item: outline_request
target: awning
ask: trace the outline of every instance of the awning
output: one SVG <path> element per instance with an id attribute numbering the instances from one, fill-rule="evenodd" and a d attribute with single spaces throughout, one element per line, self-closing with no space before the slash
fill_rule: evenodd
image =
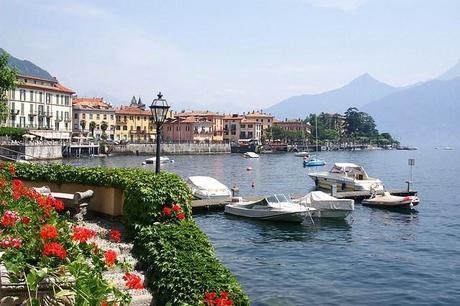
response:
<path id="1" fill-rule="evenodd" d="M 37 136 L 29 134 L 25 134 L 21 136 L 24 138 L 32 139 L 36 137 L 37 137 Z"/>

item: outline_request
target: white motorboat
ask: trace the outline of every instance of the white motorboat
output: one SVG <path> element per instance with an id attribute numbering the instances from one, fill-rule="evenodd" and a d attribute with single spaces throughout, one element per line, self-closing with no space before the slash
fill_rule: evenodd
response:
<path id="1" fill-rule="evenodd" d="M 153 157 L 145 159 L 145 163 L 148 164 L 155 164 L 156 162 L 156 157 Z M 164 156 L 160 156 L 160 163 L 165 163 L 170 162 L 172 161 L 168 158 L 170 157 Z"/>
<path id="2" fill-rule="evenodd" d="M 282 194 L 276 194 L 257 201 L 251 201 L 247 202 L 243 201 L 233 203 L 225 205 L 225 213 L 226 213 L 238 216 L 263 220 L 280 221 L 302 223 L 310 214 L 316 210 L 313 208 L 304 206 L 294 202 Z"/>
<path id="3" fill-rule="evenodd" d="M 297 157 L 307 157 L 308 159 L 309 155 L 309 152 L 303 151 L 299 151 L 301 152 L 296 152 L 293 154 Z"/>
<path id="4" fill-rule="evenodd" d="M 187 181 L 192 191 L 193 196 L 199 199 L 220 198 L 225 199 L 229 199 L 231 196 L 231 190 L 226 186 L 217 180 L 211 177 L 207 176 L 190 176 Z"/>
<path id="5" fill-rule="evenodd" d="M 321 191 L 313 191 L 300 198 L 292 200 L 307 207 L 315 208 L 316 210 L 311 213 L 311 217 L 322 218 L 330 218 L 343 219 L 347 217 L 354 209 L 354 200 L 350 199 L 338 199 L 327 194 Z"/>
<path id="6" fill-rule="evenodd" d="M 359 191 L 368 190 L 372 187 L 377 191 L 385 190 L 383 184 L 380 179 L 369 177 L 366 172 L 361 166 L 351 163 L 335 163 L 331 170 L 328 172 L 313 172 L 308 174 L 315 182 L 316 186 L 325 189 L 331 189 L 332 185 L 336 185 L 338 191 Z"/>
<path id="7" fill-rule="evenodd" d="M 253 152 L 246 152 L 245 154 L 244 152 L 244 157 L 251 158 L 258 158 L 260 157 L 257 153 Z"/>
<path id="8" fill-rule="evenodd" d="M 392 195 L 386 191 L 384 193 L 379 195 L 374 192 L 371 192 L 371 198 L 362 201 L 362 205 L 381 208 L 396 208 L 411 209 L 415 206 L 419 204 L 420 200 L 417 196 L 400 196 Z"/>

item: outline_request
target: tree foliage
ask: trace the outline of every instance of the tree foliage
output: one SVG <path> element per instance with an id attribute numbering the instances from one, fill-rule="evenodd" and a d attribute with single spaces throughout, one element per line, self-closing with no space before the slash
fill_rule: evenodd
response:
<path id="1" fill-rule="evenodd" d="M 16 71 L 12 69 L 8 66 L 8 61 L 9 55 L 5 52 L 2 54 L 0 54 L 0 119 L 5 120 L 8 112 L 8 108 L 6 102 L 3 102 L 7 100 L 8 91 L 14 89 L 15 87 L 17 75 Z"/>
<path id="2" fill-rule="evenodd" d="M 92 120 L 89 124 L 89 128 L 91 131 L 93 138 L 94 136 L 94 130 L 96 127 L 96 123 L 93 121 Z"/>

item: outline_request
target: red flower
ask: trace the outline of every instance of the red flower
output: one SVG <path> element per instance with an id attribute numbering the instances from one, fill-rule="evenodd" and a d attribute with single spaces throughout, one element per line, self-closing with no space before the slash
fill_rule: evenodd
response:
<path id="1" fill-rule="evenodd" d="M 41 228 L 40 233 L 40 235 L 43 240 L 52 239 L 56 238 L 58 235 L 56 228 L 54 226 L 47 224 L 46 224 Z"/>
<path id="2" fill-rule="evenodd" d="M 23 186 L 23 182 L 21 180 L 17 179 L 13 179 L 12 181 L 12 185 L 13 189 L 19 189 Z"/>
<path id="3" fill-rule="evenodd" d="M 166 216 L 170 216 L 171 214 L 171 209 L 168 207 L 164 207 L 163 209 L 163 213 L 164 212 Z"/>
<path id="4" fill-rule="evenodd" d="M 222 291 L 220 293 L 220 297 L 224 299 L 227 299 L 228 297 L 228 292 Z"/>
<path id="5" fill-rule="evenodd" d="M 126 282 L 126 286 L 131 289 L 143 289 L 144 287 L 142 283 L 141 284 L 141 280 L 140 276 L 136 275 L 137 274 L 127 272 L 123 277 L 123 278 Z"/>
<path id="6" fill-rule="evenodd" d="M 107 266 L 109 267 L 113 265 L 117 260 L 117 255 L 115 251 L 111 250 L 106 250 L 108 251 L 105 251 L 104 255 L 106 263 Z"/>
<path id="7" fill-rule="evenodd" d="M 180 205 L 178 204 L 174 204 L 173 206 L 173 210 L 174 212 L 178 212 L 180 209 Z"/>
<path id="8" fill-rule="evenodd" d="M 14 225 L 19 218 L 18 214 L 15 212 L 7 210 L 7 211 L 4 212 L 1 222 L 4 227 L 6 227 Z"/>
<path id="9" fill-rule="evenodd" d="M 55 242 L 51 242 L 44 245 L 43 255 L 46 256 L 56 256 L 62 259 L 63 260 L 67 255 L 67 253 L 64 247 L 59 243 Z"/>
<path id="10" fill-rule="evenodd" d="M 93 230 L 82 227 L 75 226 L 73 229 L 73 232 L 72 239 L 78 241 L 85 243 L 88 242 L 86 241 L 93 238 L 96 236 L 96 232 Z"/>
<path id="11" fill-rule="evenodd" d="M 21 198 L 21 194 L 17 191 L 13 191 L 12 196 L 14 200 L 17 200 Z"/>
<path id="12" fill-rule="evenodd" d="M 12 176 L 15 176 L 16 172 L 15 173 L 15 168 L 13 164 L 10 164 L 9 167 L 9 171 Z"/>
<path id="13" fill-rule="evenodd" d="M 0 182 L 0 186 L 2 189 L 5 185 L 6 184 L 5 181 L 1 180 Z"/>
<path id="14" fill-rule="evenodd" d="M 121 240 L 121 232 L 117 230 L 112 229 L 111 231 L 110 229 L 110 233 L 109 235 L 111 240 L 112 240 L 117 243 L 119 243 Z"/>
<path id="15" fill-rule="evenodd" d="M 30 223 L 31 219 L 32 218 L 27 217 L 23 217 L 22 216 L 21 221 L 24 225 L 28 225 Z"/>
<path id="16" fill-rule="evenodd" d="M 63 201 L 55 199 L 54 203 L 53 203 L 55 208 L 57 211 L 61 211 L 64 210 L 64 205 Z"/>
<path id="17" fill-rule="evenodd" d="M 204 295 L 205 298 L 204 303 L 209 306 L 214 305 L 214 300 L 216 297 L 216 293 L 214 292 L 209 292 L 211 293 L 206 292 Z"/>
<path id="18" fill-rule="evenodd" d="M 14 248 L 18 249 L 21 248 L 22 244 L 22 240 L 20 239 L 9 237 L 5 239 L 4 238 L 1 242 L 0 240 L 0 247 L 5 248 Z"/>
<path id="19" fill-rule="evenodd" d="M 184 213 L 182 212 L 181 211 L 178 215 L 178 219 L 181 220 L 183 220 L 185 217 Z"/>

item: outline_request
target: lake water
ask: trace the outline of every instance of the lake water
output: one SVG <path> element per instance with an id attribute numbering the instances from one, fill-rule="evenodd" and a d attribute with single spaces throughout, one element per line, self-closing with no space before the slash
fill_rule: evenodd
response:
<path id="1" fill-rule="evenodd" d="M 343 221 L 318 221 L 314 224 L 293 225 L 254 221 L 227 216 L 222 212 L 203 213 L 195 215 L 195 219 L 214 244 L 218 257 L 235 274 L 255 305 L 409 305 L 460 305 L 460 196 L 460 156 L 459 152 L 423 148 L 417 151 L 382 151 L 322 152 L 321 156 L 330 165 L 334 162 L 353 162 L 362 165 L 370 175 L 382 179 L 388 188 L 404 188 L 410 173 L 408 158 L 416 158 L 416 165 L 413 169 L 414 189 L 418 189 L 421 202 L 416 211 L 408 213 L 394 212 L 357 205 L 350 219 Z M 217 155 L 171 156 L 176 162 L 163 165 L 164 170 L 175 172 L 184 177 L 195 175 L 209 175 L 230 186 L 240 187 L 240 195 L 259 195 L 275 193 L 304 194 L 314 187 L 314 182 L 306 175 L 310 170 L 302 167 L 302 159 L 289 154 L 263 155 L 258 159 L 246 159 L 238 154 Z M 63 161 L 76 165 L 98 165 L 110 167 L 142 167 L 143 156 L 120 156 L 118 157 L 77 159 Z M 153 165 L 143 167 L 153 170 Z"/>

